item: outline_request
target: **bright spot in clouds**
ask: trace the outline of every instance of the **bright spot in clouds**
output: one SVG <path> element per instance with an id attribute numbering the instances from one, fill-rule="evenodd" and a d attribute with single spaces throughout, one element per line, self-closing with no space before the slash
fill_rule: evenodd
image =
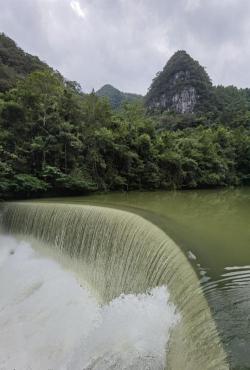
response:
<path id="1" fill-rule="evenodd" d="M 70 5 L 74 12 L 81 18 L 85 18 L 86 15 L 79 2 L 75 0 L 72 0 L 70 3 Z"/>

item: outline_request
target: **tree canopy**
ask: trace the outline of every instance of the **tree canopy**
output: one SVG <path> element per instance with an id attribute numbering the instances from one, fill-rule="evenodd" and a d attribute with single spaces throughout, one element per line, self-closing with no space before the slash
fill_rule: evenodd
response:
<path id="1" fill-rule="evenodd" d="M 212 87 L 206 76 L 202 83 L 207 84 L 216 98 L 212 107 L 206 111 L 189 114 L 178 114 L 170 111 L 149 113 L 141 100 L 129 101 L 125 100 L 119 109 L 114 110 L 107 99 L 97 96 L 94 92 L 90 94 L 83 94 L 78 83 L 66 81 L 59 73 L 49 68 L 39 68 L 16 79 L 4 92 L 0 93 L 0 198 L 23 197 L 64 194 L 83 194 L 93 191 L 98 191 L 145 189 L 186 189 L 250 184 L 250 94 L 248 89 L 240 90 L 233 87 Z"/>

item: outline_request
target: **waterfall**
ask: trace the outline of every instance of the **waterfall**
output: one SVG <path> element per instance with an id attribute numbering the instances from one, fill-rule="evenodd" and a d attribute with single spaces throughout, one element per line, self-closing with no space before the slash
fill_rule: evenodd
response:
<path id="1" fill-rule="evenodd" d="M 138 293 L 145 293 L 156 287 L 167 286 L 170 293 L 170 299 L 176 306 L 181 316 L 181 320 L 172 333 L 167 351 L 166 368 L 172 370 L 224 370 L 229 369 L 220 339 L 208 305 L 202 293 L 197 276 L 186 258 L 177 245 L 160 229 L 141 217 L 128 212 L 106 208 L 92 206 L 28 203 L 7 203 L 2 206 L 1 226 L 5 232 L 27 238 L 33 238 L 42 242 L 57 254 L 69 256 L 74 267 L 81 271 L 84 278 L 100 298 L 103 303 L 107 303 L 121 294 Z"/>

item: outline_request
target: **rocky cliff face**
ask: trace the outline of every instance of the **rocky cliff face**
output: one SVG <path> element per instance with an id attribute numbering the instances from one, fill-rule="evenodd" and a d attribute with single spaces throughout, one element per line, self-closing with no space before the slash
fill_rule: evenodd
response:
<path id="1" fill-rule="evenodd" d="M 172 101 L 172 109 L 179 113 L 193 113 L 194 111 L 197 99 L 197 95 L 196 91 L 194 87 L 186 87 L 179 93 L 177 93 L 173 96 Z"/>
<path id="2" fill-rule="evenodd" d="M 191 87 L 185 87 L 179 92 L 177 92 L 170 98 L 164 93 L 156 99 L 153 99 L 151 103 L 149 104 L 149 108 L 153 110 L 156 109 L 172 111 L 174 111 L 178 113 L 193 113 L 194 111 L 197 100 L 197 95 L 196 91 L 194 87 L 190 86 Z"/>
<path id="3" fill-rule="evenodd" d="M 171 58 L 164 68 L 162 72 L 160 72 L 154 80 L 145 99 L 146 104 L 150 110 L 167 111 L 173 111 L 177 113 L 192 113 L 200 109 L 204 99 L 208 98 L 212 85 L 210 80 L 205 70 L 184 51 L 179 51 Z"/>

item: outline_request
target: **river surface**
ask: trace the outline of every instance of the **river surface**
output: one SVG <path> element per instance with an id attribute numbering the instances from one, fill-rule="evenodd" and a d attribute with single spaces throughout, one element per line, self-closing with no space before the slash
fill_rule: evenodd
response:
<path id="1" fill-rule="evenodd" d="M 100 205 L 128 210 L 143 216 L 160 227 L 177 242 L 189 259 L 200 279 L 203 289 L 219 331 L 230 363 L 231 369 L 236 370 L 250 370 L 250 187 L 240 189 L 188 191 L 182 192 L 144 192 L 116 193 L 92 195 L 87 197 L 75 197 L 50 199 L 50 201 L 70 203 Z"/>

